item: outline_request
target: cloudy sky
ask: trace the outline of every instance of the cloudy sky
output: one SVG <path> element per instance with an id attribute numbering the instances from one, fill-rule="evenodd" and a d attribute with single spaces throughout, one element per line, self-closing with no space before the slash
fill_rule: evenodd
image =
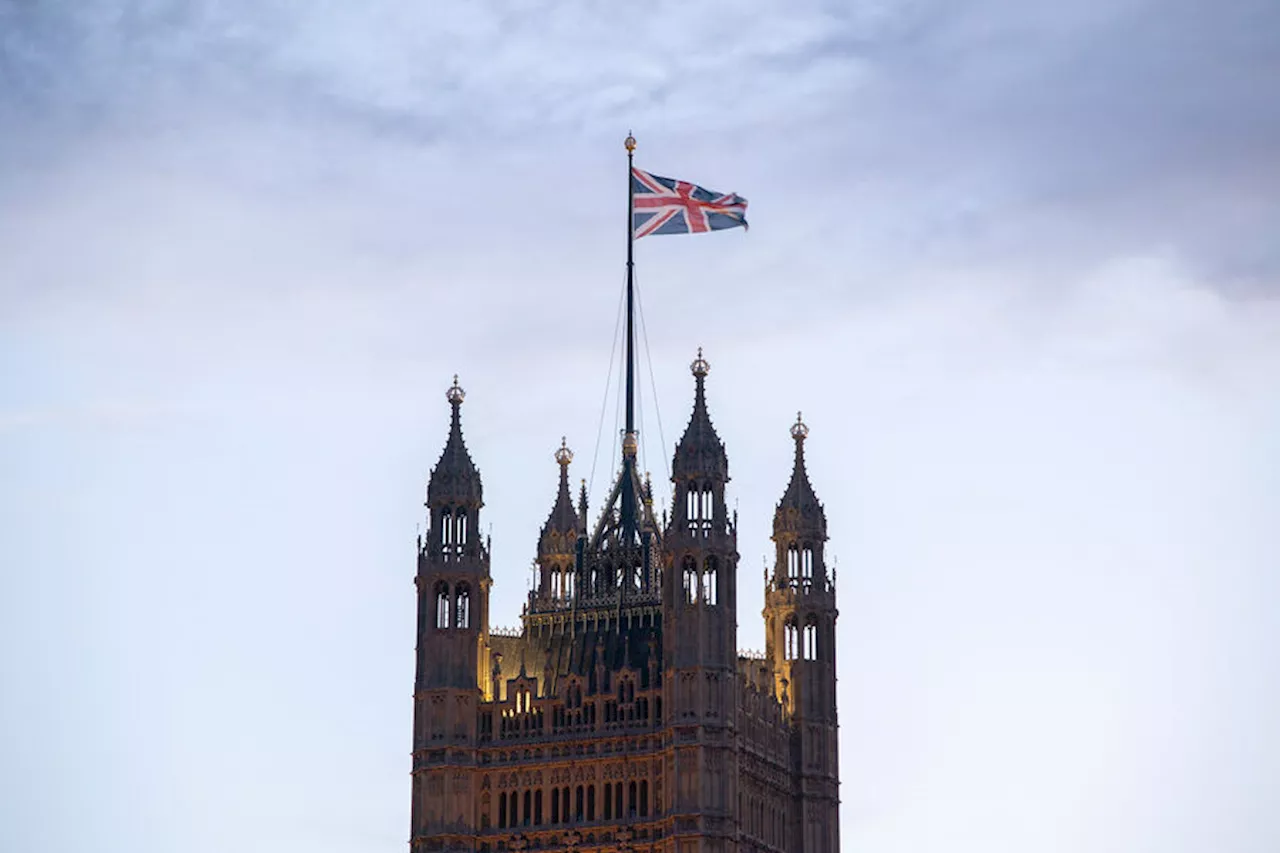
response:
<path id="1" fill-rule="evenodd" d="M 414 545 L 426 480 L 448 429 L 444 391 L 456 371 L 468 393 L 463 426 L 484 478 L 494 557 L 496 623 L 516 624 L 538 529 L 551 505 L 562 434 L 598 496 L 612 468 L 613 402 L 605 393 L 623 273 L 624 135 L 635 129 L 640 166 L 750 198 L 752 230 L 643 240 L 636 248 L 649 357 L 644 364 L 644 462 L 659 481 L 691 405 L 690 359 L 705 346 L 713 417 L 727 445 L 741 525 L 740 646 L 762 646 L 760 577 L 773 505 L 787 482 L 795 411 L 810 423 L 809 460 L 839 562 L 842 845 L 860 853 L 1265 852 L 1280 849 L 1280 572 L 1280 6 L 1272 0 L 1169 0 L 610 3 L 0 0 L 0 850 L 397 852 L 408 835 Z"/>

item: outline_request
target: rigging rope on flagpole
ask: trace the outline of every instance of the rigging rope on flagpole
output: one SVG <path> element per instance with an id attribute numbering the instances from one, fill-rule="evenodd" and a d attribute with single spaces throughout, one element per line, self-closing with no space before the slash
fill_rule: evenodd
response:
<path id="1" fill-rule="evenodd" d="M 661 455 L 666 482 L 670 483 L 671 476 L 669 466 L 664 430 L 662 424 L 658 394 L 653 369 L 652 353 L 648 338 L 641 290 L 638 281 L 638 277 L 634 277 L 637 307 L 642 337 L 644 344 L 650 378 L 661 447 Z"/>
<path id="2" fill-rule="evenodd" d="M 615 428 L 613 432 L 613 439 L 611 445 L 611 458 L 615 460 L 620 459 L 620 451 L 619 444 L 623 430 L 618 426 L 624 422 L 623 410 L 626 396 L 623 390 L 627 366 L 625 358 L 619 360 L 619 390 L 615 407 Z"/>
<path id="3" fill-rule="evenodd" d="M 643 439 L 645 434 L 643 396 L 641 393 L 636 393 L 636 404 L 638 420 L 638 435 Z M 647 459 L 646 442 L 640 440 L 638 448 L 640 458 L 640 462 L 643 469 L 647 472 Z M 638 287 L 637 289 L 637 315 L 639 312 Z"/>
<path id="4" fill-rule="evenodd" d="M 625 295 L 625 291 L 620 293 L 614 334 L 610 352 L 610 360 L 606 376 L 606 385 L 603 396 L 591 471 L 588 481 L 593 494 L 598 460 L 598 456 L 602 441 L 602 433 L 609 392 L 612 382 L 614 360 L 617 352 Z"/>

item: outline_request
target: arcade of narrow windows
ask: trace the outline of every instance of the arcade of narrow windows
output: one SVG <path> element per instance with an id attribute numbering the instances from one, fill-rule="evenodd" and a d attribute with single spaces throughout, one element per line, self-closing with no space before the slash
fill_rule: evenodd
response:
<path id="1" fill-rule="evenodd" d="M 625 585 L 636 591 L 649 590 L 654 583 L 660 583 L 659 577 L 650 575 L 641 564 L 630 565 L 624 564 L 593 563 L 583 569 L 581 594 L 585 596 L 606 595 L 616 592 L 618 588 Z M 574 595 L 573 569 L 565 569 L 557 582 L 553 567 L 551 582 L 552 596 L 567 599 Z"/>
<path id="2" fill-rule="evenodd" d="M 767 791 L 760 791 L 753 787 L 748 794 L 739 793 L 739 814 L 743 832 L 767 845 L 780 848 L 784 846 L 787 826 L 786 810 L 775 802 L 769 802 L 772 798 Z"/>
<path id="3" fill-rule="evenodd" d="M 549 569 L 549 580 L 550 594 L 553 599 L 570 599 L 573 595 L 573 572 L 570 566 L 553 563 Z"/>
<path id="4" fill-rule="evenodd" d="M 605 782 L 602 788 L 595 784 L 571 786 L 553 786 L 546 792 L 550 807 L 544 816 L 544 789 L 515 790 L 499 793 L 496 821 L 497 828 L 501 829 L 525 826 L 543 826 L 545 816 L 548 826 L 630 818 L 647 818 L 651 816 L 650 808 L 649 785 L 647 780 L 626 782 Z M 490 825 L 490 818 L 487 812 L 482 815 L 482 827 Z"/>
<path id="5" fill-rule="evenodd" d="M 793 543 L 788 548 L 786 553 L 788 585 L 792 588 L 798 588 L 807 593 L 811 590 L 814 578 L 814 551 L 812 546 L 807 543 L 803 546 Z"/>
<path id="6" fill-rule="evenodd" d="M 434 628 L 447 629 L 451 627 L 466 629 L 471 626 L 471 593 L 469 583 L 459 583 L 451 590 L 447 582 L 439 581 L 434 588 L 435 612 Z"/>
<path id="7" fill-rule="evenodd" d="M 440 543 L 442 557 L 446 560 L 460 556 L 467 542 L 468 532 L 468 510 L 463 507 L 454 508 L 446 507 L 440 510 L 439 521 Z"/>
<path id="8" fill-rule="evenodd" d="M 690 531 L 697 535 L 708 536 L 712 527 L 714 511 L 714 498 L 712 488 L 710 483 L 699 484 L 691 481 L 686 488 L 686 517 L 688 521 Z"/>
<path id="9" fill-rule="evenodd" d="M 718 559 L 714 556 L 709 556 L 704 559 L 701 573 L 699 572 L 696 559 L 691 555 L 687 555 L 682 562 L 682 582 L 684 599 L 687 604 L 696 604 L 700 601 L 707 606 L 716 606 L 718 602 Z"/>
<path id="10" fill-rule="evenodd" d="M 795 616 L 788 617 L 784 625 L 784 652 L 786 660 L 817 660 L 819 656 L 818 625 L 817 617 L 811 614 L 806 618 L 803 630 L 799 628 Z"/>
<path id="11" fill-rule="evenodd" d="M 579 732 L 657 726 L 662 724 L 661 686 L 638 685 L 634 676 L 624 676 L 618 679 L 615 690 L 584 702 L 582 684 L 576 681 L 570 683 L 562 700 L 548 698 L 539 700 L 528 688 L 520 688 L 503 707 L 497 709 L 499 739 L 506 740 Z M 479 726 L 481 743 L 492 740 L 494 711 L 481 711 Z M 549 716 L 550 727 L 546 725 Z"/>

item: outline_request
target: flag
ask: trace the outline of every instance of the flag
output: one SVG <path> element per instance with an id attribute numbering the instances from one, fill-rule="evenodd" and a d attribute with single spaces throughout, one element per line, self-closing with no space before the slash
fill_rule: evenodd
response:
<path id="1" fill-rule="evenodd" d="M 698 233 L 737 227 L 747 227 L 745 216 L 748 201 L 733 193 L 723 194 L 711 191 L 687 182 L 653 175 L 632 167 L 633 232 L 635 239 L 652 234 Z"/>

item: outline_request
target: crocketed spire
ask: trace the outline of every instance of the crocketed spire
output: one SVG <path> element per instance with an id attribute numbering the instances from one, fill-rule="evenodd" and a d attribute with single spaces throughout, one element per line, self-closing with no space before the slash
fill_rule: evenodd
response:
<path id="1" fill-rule="evenodd" d="M 679 480 L 705 477 L 727 482 L 727 454 L 709 416 L 705 398 L 705 380 L 710 368 L 699 347 L 697 359 L 690 366 L 695 379 L 695 398 L 693 411 L 688 425 L 678 445 L 673 459 L 672 477 Z"/>
<path id="2" fill-rule="evenodd" d="M 458 379 L 455 374 L 453 384 L 445 395 L 452 407 L 450 432 L 441 456 L 429 479 L 427 502 L 429 506 L 448 504 L 467 504 L 477 507 L 482 506 L 482 487 L 480 475 L 468 452 L 463 439 L 460 420 L 460 409 L 466 394 L 458 384 Z"/>
<path id="3" fill-rule="evenodd" d="M 810 430 L 797 412 L 797 419 L 790 432 L 795 442 L 795 458 L 791 479 L 776 509 L 774 519 L 774 535 L 785 532 L 806 533 L 822 540 L 826 540 L 826 520 L 824 511 L 812 487 L 806 469 L 804 455 L 804 442 Z"/>
<path id="4" fill-rule="evenodd" d="M 538 557 L 569 554 L 574 551 L 574 544 L 579 532 L 579 513 L 574 507 L 569 488 L 568 468 L 573 458 L 573 454 L 562 437 L 562 444 L 554 456 L 560 468 L 558 492 L 555 503 L 541 531 L 538 546 Z"/>

